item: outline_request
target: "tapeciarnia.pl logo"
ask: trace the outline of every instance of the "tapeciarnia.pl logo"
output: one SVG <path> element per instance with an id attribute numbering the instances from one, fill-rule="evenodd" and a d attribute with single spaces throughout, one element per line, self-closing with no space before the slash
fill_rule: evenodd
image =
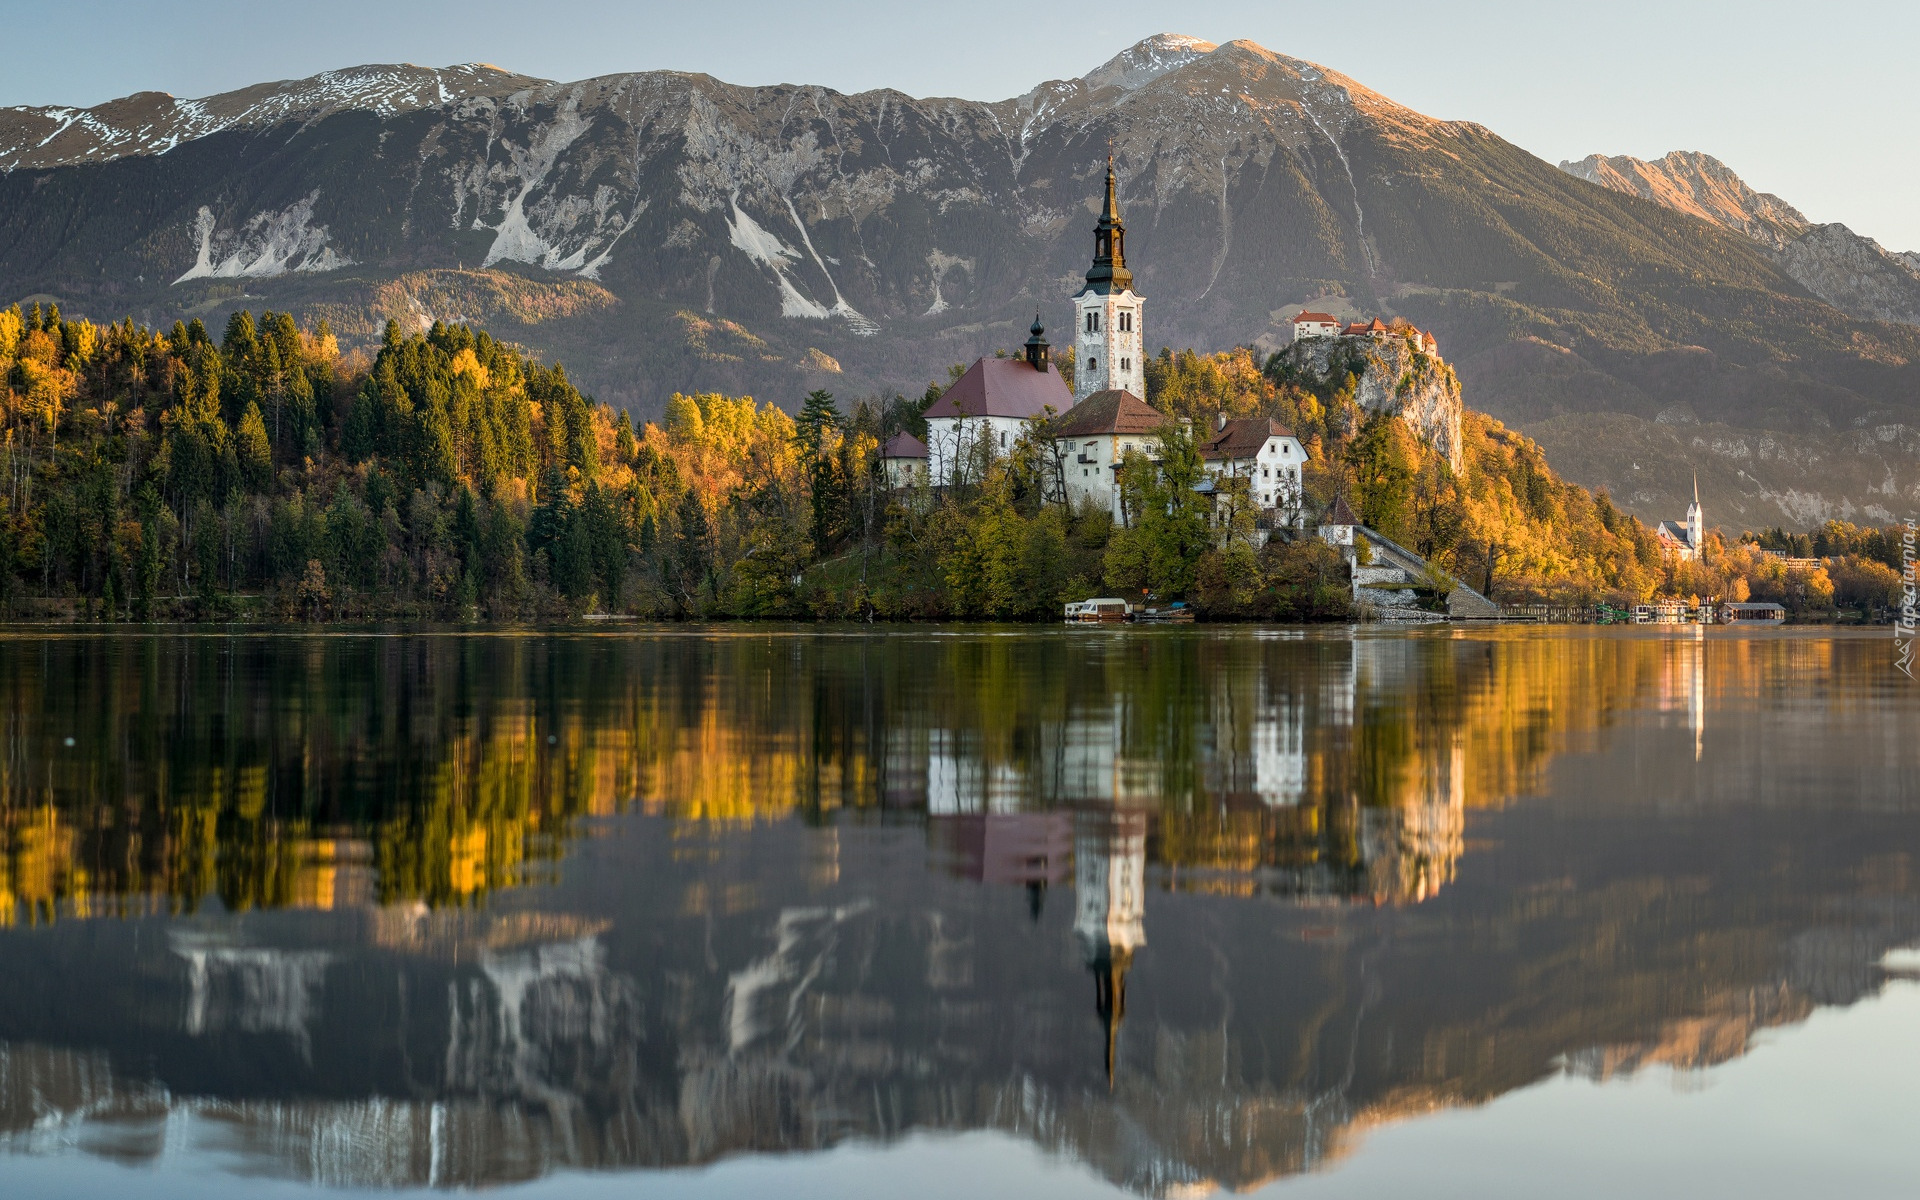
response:
<path id="1" fill-rule="evenodd" d="M 1902 609 L 1895 625 L 1896 667 L 1910 678 L 1914 678 L 1916 639 L 1917 594 L 1920 594 L 1920 572 L 1916 566 L 1916 525 L 1920 523 L 1920 519 L 1910 518 L 1905 525 L 1902 540 Z"/>

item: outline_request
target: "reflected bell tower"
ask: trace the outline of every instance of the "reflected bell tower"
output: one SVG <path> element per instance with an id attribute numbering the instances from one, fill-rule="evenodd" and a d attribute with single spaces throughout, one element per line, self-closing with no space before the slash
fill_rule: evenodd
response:
<path id="1" fill-rule="evenodd" d="M 1087 968 L 1095 980 L 1095 1009 L 1103 1027 L 1105 1067 L 1109 1088 L 1113 1086 L 1119 1027 L 1124 1019 L 1126 977 L 1137 949 L 1144 945 L 1144 881 L 1147 817 L 1140 813 L 1109 813 L 1084 813 L 1077 819 L 1074 844 L 1076 904 L 1074 932 Z"/>

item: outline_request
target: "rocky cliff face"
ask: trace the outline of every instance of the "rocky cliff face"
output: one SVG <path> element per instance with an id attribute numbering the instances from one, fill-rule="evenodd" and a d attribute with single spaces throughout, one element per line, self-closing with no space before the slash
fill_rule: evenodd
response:
<path id="1" fill-rule="evenodd" d="M 1350 372 L 1357 378 L 1355 399 L 1364 412 L 1396 414 L 1457 471 L 1461 466 L 1461 419 L 1464 405 L 1461 386 L 1454 369 L 1438 356 L 1421 351 L 1409 338 L 1395 335 L 1379 341 L 1362 338 L 1308 338 L 1290 346 L 1282 353 L 1298 368 L 1319 380 L 1336 383 Z"/>
<path id="2" fill-rule="evenodd" d="M 1920 324 L 1920 254 L 1890 252 L 1839 223 L 1816 225 L 1776 195 L 1756 192 L 1720 161 L 1699 152 L 1674 152 L 1652 163 L 1626 156 L 1596 156 L 1560 164 L 1562 170 L 1613 190 L 1635 195 L 1740 232 L 1769 248 L 1777 265 L 1809 291 L 1850 315 L 1869 320 Z"/>
<path id="3" fill-rule="evenodd" d="M 568 367 L 601 398 L 653 415 L 673 390 L 722 390 L 790 402 L 816 386 L 843 396 L 919 389 L 953 363 L 1021 342 L 1036 306 L 1057 328 L 1090 257 L 1093 208 L 1112 146 L 1150 347 L 1277 346 L 1301 303 L 1413 320 L 1448 346 L 1472 401 L 1520 428 L 1559 412 L 1556 364 L 1511 350 L 1540 342 L 1576 356 L 1591 369 L 1583 404 L 1641 421 L 1680 404 L 1747 430 L 1920 428 L 1920 331 L 1859 322 L 1814 299 L 1767 243 L 1562 173 L 1476 125 L 1426 118 L 1330 70 L 1253 45 L 1160 35 L 1086 74 L 995 103 L 794 86 L 747 88 L 664 70 L 553 84 L 489 68 L 365 68 L 189 102 L 149 94 L 88 110 L 7 110 L 0 118 L 0 301 L 55 297 L 67 312 L 161 323 L 196 315 L 217 326 L 237 306 L 327 318 L 345 341 L 372 341 L 385 321 L 474 320 Z M 1686 474 L 1660 484 L 1643 515 L 1660 515 L 1685 486 Z M 1890 487 L 1911 496 L 1920 464 L 1899 460 Z M 1706 369 L 1671 372 L 1675 354 Z"/>

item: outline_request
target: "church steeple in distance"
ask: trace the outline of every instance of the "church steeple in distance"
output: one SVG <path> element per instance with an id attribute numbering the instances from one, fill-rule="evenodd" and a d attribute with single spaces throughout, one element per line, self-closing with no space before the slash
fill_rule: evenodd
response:
<path id="1" fill-rule="evenodd" d="M 1105 201 L 1101 216 L 1095 228 L 1095 251 L 1092 265 L 1085 276 L 1089 290 L 1102 294 L 1127 291 L 1132 287 L 1133 275 L 1125 264 L 1125 230 L 1117 199 L 1116 180 L 1112 157 L 1109 153 L 1105 178 Z"/>
<path id="2" fill-rule="evenodd" d="M 1697 471 L 1693 477 L 1693 502 L 1688 508 L 1686 517 L 1688 538 L 1692 549 L 1697 553 L 1702 549 L 1704 541 L 1704 526 L 1703 511 L 1699 501 Z"/>

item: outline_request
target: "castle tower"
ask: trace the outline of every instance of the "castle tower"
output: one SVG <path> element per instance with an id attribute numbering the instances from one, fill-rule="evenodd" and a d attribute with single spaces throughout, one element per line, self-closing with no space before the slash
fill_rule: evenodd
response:
<path id="1" fill-rule="evenodd" d="M 1076 362 L 1074 396 L 1076 403 L 1101 390 L 1122 389 L 1144 400 L 1142 298 L 1132 290 L 1133 278 L 1124 261 L 1125 230 L 1117 201 L 1115 172 L 1109 155 L 1104 209 L 1095 229 L 1095 254 L 1082 291 L 1076 295 Z"/>
<path id="2" fill-rule="evenodd" d="M 1697 472 L 1693 481 L 1694 491 L 1693 500 L 1687 511 L 1686 522 L 1688 537 L 1692 550 L 1697 554 L 1702 549 L 1704 540 L 1703 515 L 1698 495 Z"/>

